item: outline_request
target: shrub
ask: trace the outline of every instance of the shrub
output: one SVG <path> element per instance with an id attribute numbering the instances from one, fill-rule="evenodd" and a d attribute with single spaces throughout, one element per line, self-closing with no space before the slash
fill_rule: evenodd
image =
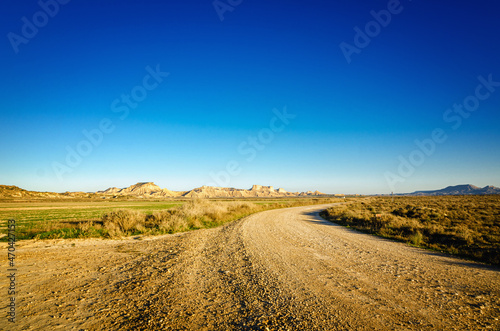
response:
<path id="1" fill-rule="evenodd" d="M 103 215 L 102 219 L 103 225 L 112 234 L 116 234 L 127 233 L 131 231 L 140 230 L 144 229 L 145 225 L 145 215 L 133 210 L 120 209 Z"/>
<path id="2" fill-rule="evenodd" d="M 410 240 L 412 244 L 416 246 L 420 246 L 422 244 L 423 240 L 423 236 L 421 232 L 419 231 L 418 231 L 410 237 Z"/>

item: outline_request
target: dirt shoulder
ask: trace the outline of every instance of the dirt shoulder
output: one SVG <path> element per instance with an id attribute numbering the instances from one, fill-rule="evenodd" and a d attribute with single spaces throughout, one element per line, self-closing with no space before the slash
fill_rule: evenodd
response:
<path id="1" fill-rule="evenodd" d="M 29 241 L 18 243 L 17 323 L 13 327 L 4 316 L 0 321 L 0 329 L 25 330 L 240 330 L 390 329 L 407 330 L 500 329 L 500 273 L 498 269 L 448 257 L 356 232 L 323 220 L 317 214 L 327 206 L 306 206 L 262 212 L 218 228 L 142 239 L 100 240 Z M 7 293 L 6 277 L 2 277 L 0 292 Z M 6 260 L 2 259 L 2 271 L 7 269 Z"/>

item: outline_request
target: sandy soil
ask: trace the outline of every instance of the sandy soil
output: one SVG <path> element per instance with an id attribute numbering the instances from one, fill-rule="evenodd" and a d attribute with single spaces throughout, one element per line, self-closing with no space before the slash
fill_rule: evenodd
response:
<path id="1" fill-rule="evenodd" d="M 323 220 L 317 214 L 327 206 L 307 206 L 262 212 L 219 228 L 151 238 L 116 240 L 31 241 L 18 243 L 17 320 L 15 324 L 9 323 L 2 312 L 0 323 L 1 330 L 409 330 L 500 330 L 500 269 L 448 257 L 356 232 Z M 6 278 L 2 275 L 0 292 L 7 304 Z M 2 271 L 6 273 L 6 259 L 2 259 Z"/>

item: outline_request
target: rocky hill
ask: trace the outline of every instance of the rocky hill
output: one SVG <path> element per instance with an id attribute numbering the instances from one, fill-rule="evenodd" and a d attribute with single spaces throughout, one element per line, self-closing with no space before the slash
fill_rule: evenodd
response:
<path id="1" fill-rule="evenodd" d="M 120 189 L 115 187 L 109 188 L 106 190 L 97 192 L 98 194 L 113 195 L 117 196 L 120 195 L 130 196 L 147 197 L 158 197 L 156 198 L 165 197 L 176 197 L 181 196 L 187 192 L 179 192 L 171 191 L 167 189 L 163 189 L 158 186 L 152 182 L 144 182 L 142 183 L 138 183 L 129 187 Z"/>
<path id="2" fill-rule="evenodd" d="M 96 198 L 99 196 L 95 193 L 75 192 L 56 193 L 54 192 L 44 192 L 30 191 L 11 185 L 0 185 L 0 199 L 61 199 L 84 198 Z"/>
<path id="3" fill-rule="evenodd" d="M 464 185 L 449 186 L 445 188 L 439 190 L 423 191 L 417 191 L 410 194 L 414 195 L 475 195 L 496 194 L 500 194 L 500 188 L 493 186 L 486 186 L 482 188 L 473 185 L 468 184 Z"/>
<path id="4" fill-rule="evenodd" d="M 305 196 L 312 196 L 327 195 L 318 191 L 313 192 L 311 191 L 299 193 L 295 193 L 289 192 L 281 188 L 276 189 L 272 186 L 253 185 L 251 189 L 242 189 L 204 186 L 187 191 L 173 191 L 161 188 L 152 182 L 138 183 L 129 187 L 120 189 L 113 187 L 103 191 L 98 191 L 97 193 L 106 195 L 121 196 L 123 195 L 147 198 L 179 197 L 194 198 L 236 198 L 259 197 L 282 197 Z"/>
<path id="5" fill-rule="evenodd" d="M 141 182 L 125 188 L 120 188 L 112 187 L 105 190 L 94 193 L 90 192 L 68 192 L 62 193 L 29 191 L 16 186 L 0 185 L 0 199 L 14 200 L 21 199 L 61 199 L 84 198 L 92 198 L 97 199 L 121 197 L 140 198 L 230 198 L 275 197 L 314 196 L 328 195 L 318 191 L 296 192 L 292 193 L 287 191 L 282 188 L 275 189 L 271 186 L 253 185 L 251 189 L 243 189 L 216 187 L 204 186 L 187 191 L 173 191 L 160 187 L 152 182 Z"/>

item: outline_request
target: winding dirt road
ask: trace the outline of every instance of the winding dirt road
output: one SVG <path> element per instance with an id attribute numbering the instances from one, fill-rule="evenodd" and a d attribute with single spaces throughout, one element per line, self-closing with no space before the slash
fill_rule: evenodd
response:
<path id="1" fill-rule="evenodd" d="M 262 212 L 218 228 L 137 240 L 86 240 L 18 243 L 17 319 L 14 325 L 1 315 L 0 328 L 8 330 L 437 330 L 500 330 L 500 270 L 486 266 L 448 257 L 356 232 L 321 219 L 317 213 L 328 206 L 307 206 Z M 6 277 L 2 277 L 2 298 L 6 298 Z M 2 271 L 8 268 L 3 258 Z"/>

